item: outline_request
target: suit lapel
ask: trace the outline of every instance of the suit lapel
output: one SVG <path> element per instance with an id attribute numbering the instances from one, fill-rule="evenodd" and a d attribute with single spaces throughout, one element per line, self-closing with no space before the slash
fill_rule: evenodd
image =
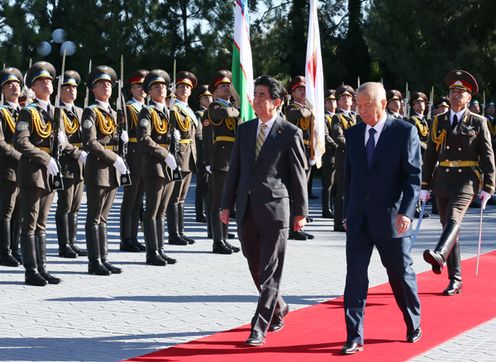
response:
<path id="1" fill-rule="evenodd" d="M 259 160 L 263 158 L 266 153 L 269 152 L 273 144 L 276 140 L 280 130 L 281 126 L 279 116 L 274 122 L 269 132 L 256 160 L 255 159 L 254 167 L 256 166 Z M 258 121 L 256 124 L 254 137 L 252 137 L 253 143 L 253 158 L 255 155 L 255 147 L 256 139 L 258 131 Z"/>

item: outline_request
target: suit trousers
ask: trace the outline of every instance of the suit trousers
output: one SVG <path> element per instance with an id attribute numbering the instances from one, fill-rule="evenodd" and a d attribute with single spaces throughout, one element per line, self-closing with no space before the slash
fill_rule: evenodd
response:
<path id="1" fill-rule="evenodd" d="M 117 190 L 117 187 L 104 187 L 92 185 L 87 185 L 86 189 L 87 195 L 87 212 L 86 225 L 94 225 L 102 223 L 106 224 Z"/>
<path id="2" fill-rule="evenodd" d="M 412 267 L 413 262 L 410 255 L 411 237 L 392 239 L 383 239 L 373 240 L 365 228 L 356 235 L 347 235 L 346 251 L 347 269 L 344 297 L 345 316 L 347 333 L 347 342 L 352 342 L 363 344 L 364 340 L 363 322 L 368 288 L 368 267 L 373 249 L 375 245 L 379 253 L 382 263 L 386 269 L 390 285 L 397 303 L 402 313 L 408 331 L 412 331 L 420 327 L 420 301 L 418 296 L 416 275 Z"/>
<path id="3" fill-rule="evenodd" d="M 71 178 L 64 178 L 64 190 L 58 191 L 57 210 L 56 209 L 57 214 L 61 214 L 78 213 L 81 203 L 83 195 L 84 189 L 84 181 L 76 181 Z"/>
<path id="4" fill-rule="evenodd" d="M 338 167 L 336 169 L 335 176 L 336 192 L 334 196 L 334 200 L 333 201 L 335 210 L 334 215 L 334 225 L 343 225 L 344 215 L 344 179 L 345 175 L 344 168 Z"/>
<path id="5" fill-rule="evenodd" d="M 274 313 L 283 309 L 286 304 L 280 294 L 279 289 L 283 268 L 286 245 L 288 237 L 288 228 L 271 227 L 261 226 L 256 224 L 253 214 L 255 212 L 248 201 L 247 209 L 244 217 L 242 221 L 238 226 L 238 232 L 243 254 L 247 259 L 250 272 L 253 280 L 259 292 L 259 298 L 255 314 L 251 322 L 251 329 L 265 335 L 270 325 Z"/>

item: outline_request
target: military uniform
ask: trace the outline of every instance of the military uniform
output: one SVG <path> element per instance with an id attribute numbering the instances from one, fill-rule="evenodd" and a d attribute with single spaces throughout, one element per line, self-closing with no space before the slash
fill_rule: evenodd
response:
<path id="1" fill-rule="evenodd" d="M 15 267 L 18 266 L 21 261 L 20 255 L 18 251 L 19 247 L 20 220 L 19 209 L 17 201 L 19 190 L 16 183 L 17 179 L 17 168 L 21 155 L 14 147 L 13 143 L 17 120 L 20 110 L 19 104 L 6 102 L 0 108 L 0 187 L 2 191 L 0 193 L 0 265 Z M 23 78 L 21 73 L 17 68 L 8 67 L 0 71 L 0 86 L 2 87 L 10 82 L 18 82 L 20 88 L 23 83 Z"/>
<path id="2" fill-rule="evenodd" d="M 89 153 L 86 161 L 84 178 L 87 192 L 87 216 L 85 226 L 86 239 L 89 262 L 88 270 L 89 274 L 108 275 L 112 273 L 120 273 L 121 269 L 112 265 L 108 260 L 107 219 L 120 183 L 120 174 L 115 163 L 123 160 L 118 156 L 119 134 L 118 126 L 116 120 L 117 114 L 107 103 L 96 100 L 95 103 L 84 109 L 82 117 L 82 141 L 84 149 Z M 100 81 L 109 81 L 113 86 L 116 81 L 116 72 L 108 66 L 98 66 L 92 70 L 88 76 L 87 87 L 92 88 Z"/>
<path id="3" fill-rule="evenodd" d="M 19 162 L 17 178 L 20 189 L 19 203 L 20 201 L 22 219 L 21 244 L 23 263 L 26 271 L 25 278 L 26 284 L 41 286 L 60 283 L 60 279 L 48 273 L 46 269 L 46 223 L 51 205 L 54 197 L 53 184 L 53 178 L 56 171 L 56 162 L 52 156 L 55 147 L 61 142 L 54 120 L 54 110 L 50 103 L 37 98 L 34 102 L 22 109 L 16 126 L 15 147 L 22 155 Z M 28 71 L 26 75 L 26 86 L 31 87 L 35 81 L 45 79 L 52 80 L 55 76 L 55 68 L 48 62 L 36 62 Z M 64 148 L 65 153 L 78 152 L 67 142 Z M 58 131 L 64 133 L 63 127 Z"/>
<path id="4" fill-rule="evenodd" d="M 334 200 L 334 206 L 335 210 L 334 219 L 334 231 L 344 231 L 344 215 L 343 211 L 344 205 L 344 179 L 345 175 L 344 170 L 346 146 L 345 131 L 354 126 L 357 122 L 357 117 L 355 113 L 351 111 L 347 112 L 339 109 L 332 118 L 331 137 L 337 145 L 335 153 L 336 173 L 335 177 L 336 187 L 336 192 Z M 336 89 L 336 97 L 339 101 L 340 96 L 349 95 L 353 97 L 354 93 L 354 89 L 347 85 L 342 85 Z"/>
<path id="5" fill-rule="evenodd" d="M 460 250 L 458 240 L 460 225 L 467 209 L 473 197 L 482 188 L 481 196 L 490 195 L 494 192 L 495 184 L 495 165 L 489 129 L 485 118 L 472 112 L 465 108 L 456 114 L 451 103 L 451 111 L 435 116 L 433 122 L 422 169 L 422 190 L 432 190 L 436 196 L 443 231 L 434 251 L 424 250 L 424 259 L 431 264 L 434 273 L 440 274 L 445 261 L 447 263 L 450 282 L 443 294 L 447 295 L 453 295 L 460 292 L 462 285 Z M 471 75 L 464 71 L 451 71 L 445 80 L 451 92 L 468 92 L 476 95 L 478 88 L 477 83 Z"/>
<path id="6" fill-rule="evenodd" d="M 131 185 L 124 187 L 120 215 L 120 236 L 121 240 L 120 247 L 121 251 L 137 252 L 146 250 L 144 246 L 138 242 L 138 231 L 141 211 L 143 205 L 144 187 L 143 168 L 144 162 L 142 153 L 138 143 L 137 135 L 138 123 L 138 116 L 144 104 L 132 97 L 126 104 L 127 119 L 128 123 L 127 128 L 129 137 L 128 152 L 126 156 L 126 160 L 129 167 L 131 179 Z M 143 70 L 138 70 L 132 74 L 126 83 L 132 86 L 134 84 L 142 84 L 145 77 L 149 71 Z"/>
<path id="7" fill-rule="evenodd" d="M 412 124 L 417 130 L 420 142 L 422 157 L 427 149 L 427 142 L 429 134 L 429 127 L 428 122 L 423 114 L 418 114 L 413 111 L 408 121 L 408 122 Z M 411 108 L 417 102 L 422 101 L 427 104 L 428 100 L 426 95 L 421 92 L 414 92 L 411 97 L 410 102 Z"/>
<path id="8" fill-rule="evenodd" d="M 61 101 L 61 121 L 64 127 L 69 142 L 73 147 L 70 153 L 63 152 L 60 157 L 61 172 L 63 177 L 64 189 L 58 191 L 58 196 L 56 214 L 57 235 L 59 247 L 59 256 L 69 258 L 76 258 L 77 255 L 86 256 L 86 252 L 80 249 L 76 244 L 77 235 L 78 215 L 83 195 L 84 188 L 83 175 L 84 164 L 80 157 L 82 152 L 80 122 L 83 110 L 73 104 L 66 104 Z M 80 82 L 80 76 L 76 71 L 70 70 L 64 73 L 62 86 L 78 86 Z M 87 154 L 84 152 L 84 160 Z"/>
<path id="9" fill-rule="evenodd" d="M 236 137 L 236 132 L 239 120 L 239 110 L 232 105 L 228 100 L 216 98 L 209 106 L 204 115 L 203 126 L 203 140 L 204 158 L 207 172 L 211 172 L 211 181 L 208 186 L 208 190 L 211 200 L 211 223 L 213 243 L 213 252 L 220 254 L 232 254 L 233 251 L 239 251 L 239 248 L 233 246 L 227 241 L 228 235 L 228 226 L 220 221 L 220 211 L 225 182 L 227 178 L 232 150 Z M 226 70 L 222 70 L 215 74 L 210 86 L 210 90 L 215 93 L 216 88 L 223 84 L 231 84 L 231 73 Z"/>
<path id="10" fill-rule="evenodd" d="M 174 264 L 176 260 L 167 256 L 162 248 L 164 243 L 164 220 L 168 204 L 174 189 L 172 170 L 167 164 L 167 159 L 171 156 L 169 151 L 172 137 L 167 107 L 163 104 L 157 103 L 151 100 L 149 106 L 144 106 L 140 112 L 137 133 L 139 145 L 144 156 L 144 182 L 146 205 L 143 219 L 146 250 L 146 264 L 162 266 L 169 264 Z M 167 85 L 170 81 L 169 75 L 164 70 L 156 69 L 146 75 L 143 86 L 147 93 L 153 83 L 163 83 Z"/>
<path id="11" fill-rule="evenodd" d="M 173 141 L 175 149 L 175 155 L 177 162 L 182 174 L 182 181 L 174 183 L 174 190 L 167 209 L 167 221 L 170 244 L 181 245 L 193 244 L 195 241 L 184 234 L 184 204 L 191 181 L 192 173 L 196 171 L 196 163 L 197 155 L 195 139 L 198 125 L 198 121 L 193 111 L 188 104 L 175 98 L 172 105 L 171 114 L 171 126 L 173 131 L 176 135 Z M 188 85 L 191 89 L 195 88 L 197 84 L 197 80 L 193 73 L 186 71 L 177 73 L 177 78 L 176 85 L 183 84 Z"/>
<path id="12" fill-rule="evenodd" d="M 401 111 L 401 107 L 403 103 L 403 97 L 401 92 L 397 90 L 393 89 L 391 89 L 386 92 L 387 104 L 387 108 L 386 106 L 387 113 L 395 118 L 402 119 L 408 122 L 408 118 L 402 115 L 399 111 Z M 396 101 L 399 102 L 400 109 L 397 112 L 393 111 L 392 107 L 393 106 L 389 104 Z"/>
<path id="13" fill-rule="evenodd" d="M 337 145 L 331 137 L 332 129 L 332 119 L 333 113 L 326 111 L 325 116 L 325 152 L 322 157 L 322 165 L 321 169 L 322 173 L 322 217 L 327 218 L 333 218 L 333 213 L 331 210 L 331 200 L 330 200 L 334 184 L 335 168 L 335 153 Z M 325 101 L 331 100 L 335 100 L 335 90 L 328 90 Z"/>

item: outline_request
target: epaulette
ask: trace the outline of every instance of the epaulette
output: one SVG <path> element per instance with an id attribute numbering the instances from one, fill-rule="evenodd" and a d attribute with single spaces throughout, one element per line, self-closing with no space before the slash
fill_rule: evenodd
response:
<path id="1" fill-rule="evenodd" d="M 92 104 L 87 107 L 91 109 L 98 108 L 98 104 Z"/>
<path id="2" fill-rule="evenodd" d="M 483 116 L 479 114 L 475 113 L 471 111 L 468 112 L 470 112 L 470 116 L 474 116 L 472 117 L 479 119 L 481 121 L 485 121 L 487 120 L 486 117 Z"/>
<path id="3" fill-rule="evenodd" d="M 29 104 L 24 107 L 24 109 L 29 109 L 27 110 L 34 108 L 38 108 L 38 104 L 35 102 L 33 102 Z"/>

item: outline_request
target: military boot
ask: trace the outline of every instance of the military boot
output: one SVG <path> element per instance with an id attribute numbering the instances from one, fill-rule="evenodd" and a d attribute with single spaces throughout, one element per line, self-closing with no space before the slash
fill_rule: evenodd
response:
<path id="1" fill-rule="evenodd" d="M 11 243 L 11 250 L 12 256 L 16 259 L 19 264 L 22 264 L 22 259 L 20 251 L 20 242 L 21 228 L 21 224 L 19 218 L 20 217 L 17 217 L 15 212 L 14 211 L 14 215 L 11 221 L 10 229 L 11 231 L 11 239 L 10 237 Z"/>
<path id="2" fill-rule="evenodd" d="M 447 259 L 453 247 L 456 242 L 459 229 L 459 225 L 455 221 L 451 220 L 446 223 L 446 224 L 436 247 L 434 251 L 426 250 L 424 251 L 423 256 L 424 260 L 432 266 L 432 271 L 436 274 L 440 274 L 444 265 L 444 263 Z"/>
<path id="3" fill-rule="evenodd" d="M 46 234 L 43 230 L 35 233 L 36 248 L 37 266 L 38 271 L 41 276 L 50 284 L 59 284 L 61 281 L 61 279 L 54 276 L 49 273 L 46 268 Z"/>
<path id="4" fill-rule="evenodd" d="M 137 248 L 141 252 L 142 252 L 146 251 L 146 247 L 139 242 L 138 239 L 138 230 L 140 225 L 141 209 L 136 211 L 134 210 L 132 211 L 131 236 L 131 244 Z"/>
<path id="5" fill-rule="evenodd" d="M 230 244 L 227 240 L 229 238 L 230 234 L 229 232 L 228 234 L 228 225 L 226 224 L 222 224 L 223 232 L 223 242 L 226 246 L 232 250 L 232 252 L 236 253 L 240 251 L 240 248 L 237 247 Z"/>
<path id="6" fill-rule="evenodd" d="M 179 228 L 178 213 L 177 204 L 170 202 L 167 209 L 167 222 L 169 238 L 169 244 L 176 245 L 188 245 L 188 241 L 179 235 Z"/>
<path id="7" fill-rule="evenodd" d="M 443 295 L 448 296 L 452 296 L 461 293 L 462 287 L 461 264 L 461 260 L 459 242 L 457 241 L 454 246 L 446 261 L 448 272 L 448 276 L 450 280 L 448 287 L 443 291 Z"/>
<path id="8" fill-rule="evenodd" d="M 86 241 L 88 257 L 89 261 L 88 269 L 88 273 L 92 275 L 109 275 L 112 273 L 102 264 L 101 259 L 99 243 L 99 224 L 88 224 L 88 222 L 85 226 Z"/>
<path id="9" fill-rule="evenodd" d="M 194 244 L 195 240 L 184 235 L 184 203 L 179 203 L 177 204 L 178 220 L 178 232 L 181 237 L 189 243 L 187 244 Z"/>
<path id="10" fill-rule="evenodd" d="M 2 220 L 0 223 L 0 265 L 12 267 L 16 267 L 20 265 L 17 260 L 12 256 L 10 247 L 11 243 L 11 225 L 10 220 Z"/>
<path id="11" fill-rule="evenodd" d="M 99 243 L 101 259 L 102 263 L 105 267 L 107 269 L 113 274 L 118 274 L 122 273 L 122 269 L 114 266 L 109 262 L 108 257 L 108 250 L 107 227 L 107 223 L 101 223 L 97 226 L 99 226 Z"/>
<path id="12" fill-rule="evenodd" d="M 86 251 L 81 249 L 76 245 L 77 237 L 78 217 L 78 213 L 69 213 L 68 215 L 69 229 L 69 244 L 72 249 L 79 256 L 87 256 L 87 252 Z"/>
<path id="13" fill-rule="evenodd" d="M 156 219 L 157 239 L 157 243 L 158 251 L 162 258 L 163 259 L 168 263 L 166 264 L 174 264 L 177 262 L 176 259 L 170 257 L 166 255 L 164 249 L 163 251 L 164 241 L 164 218 L 162 217 L 157 217 Z"/>
<path id="14" fill-rule="evenodd" d="M 217 211 L 216 213 L 212 213 L 212 220 L 211 218 L 212 223 L 213 249 L 213 253 L 218 254 L 223 254 L 228 255 L 233 253 L 233 250 L 227 246 L 224 242 L 224 229 L 223 224 L 220 219 Z M 214 216 L 217 214 L 217 217 Z"/>
<path id="15" fill-rule="evenodd" d="M 25 270 L 25 284 L 29 285 L 38 286 L 43 286 L 47 285 L 47 280 L 39 273 L 37 269 L 36 254 L 36 243 L 34 234 L 27 235 L 23 235 L 21 238 L 21 246 L 23 258 L 23 263 Z"/>
<path id="16" fill-rule="evenodd" d="M 132 236 L 132 220 L 133 222 L 132 212 L 125 210 L 121 210 L 120 219 L 120 236 L 121 240 L 120 245 L 120 251 L 133 252 L 140 252 L 142 249 L 133 243 Z"/>
<path id="17" fill-rule="evenodd" d="M 155 219 L 144 219 L 144 232 L 146 248 L 146 264 L 160 266 L 165 266 L 167 263 L 161 256 L 158 251 L 157 230 L 157 225 Z"/>
<path id="18" fill-rule="evenodd" d="M 58 253 L 59 257 L 68 258 L 77 258 L 77 254 L 71 247 L 69 243 L 69 221 L 68 214 L 65 213 L 61 214 L 57 213 L 55 218 L 56 220 L 56 225 L 58 244 Z"/>

